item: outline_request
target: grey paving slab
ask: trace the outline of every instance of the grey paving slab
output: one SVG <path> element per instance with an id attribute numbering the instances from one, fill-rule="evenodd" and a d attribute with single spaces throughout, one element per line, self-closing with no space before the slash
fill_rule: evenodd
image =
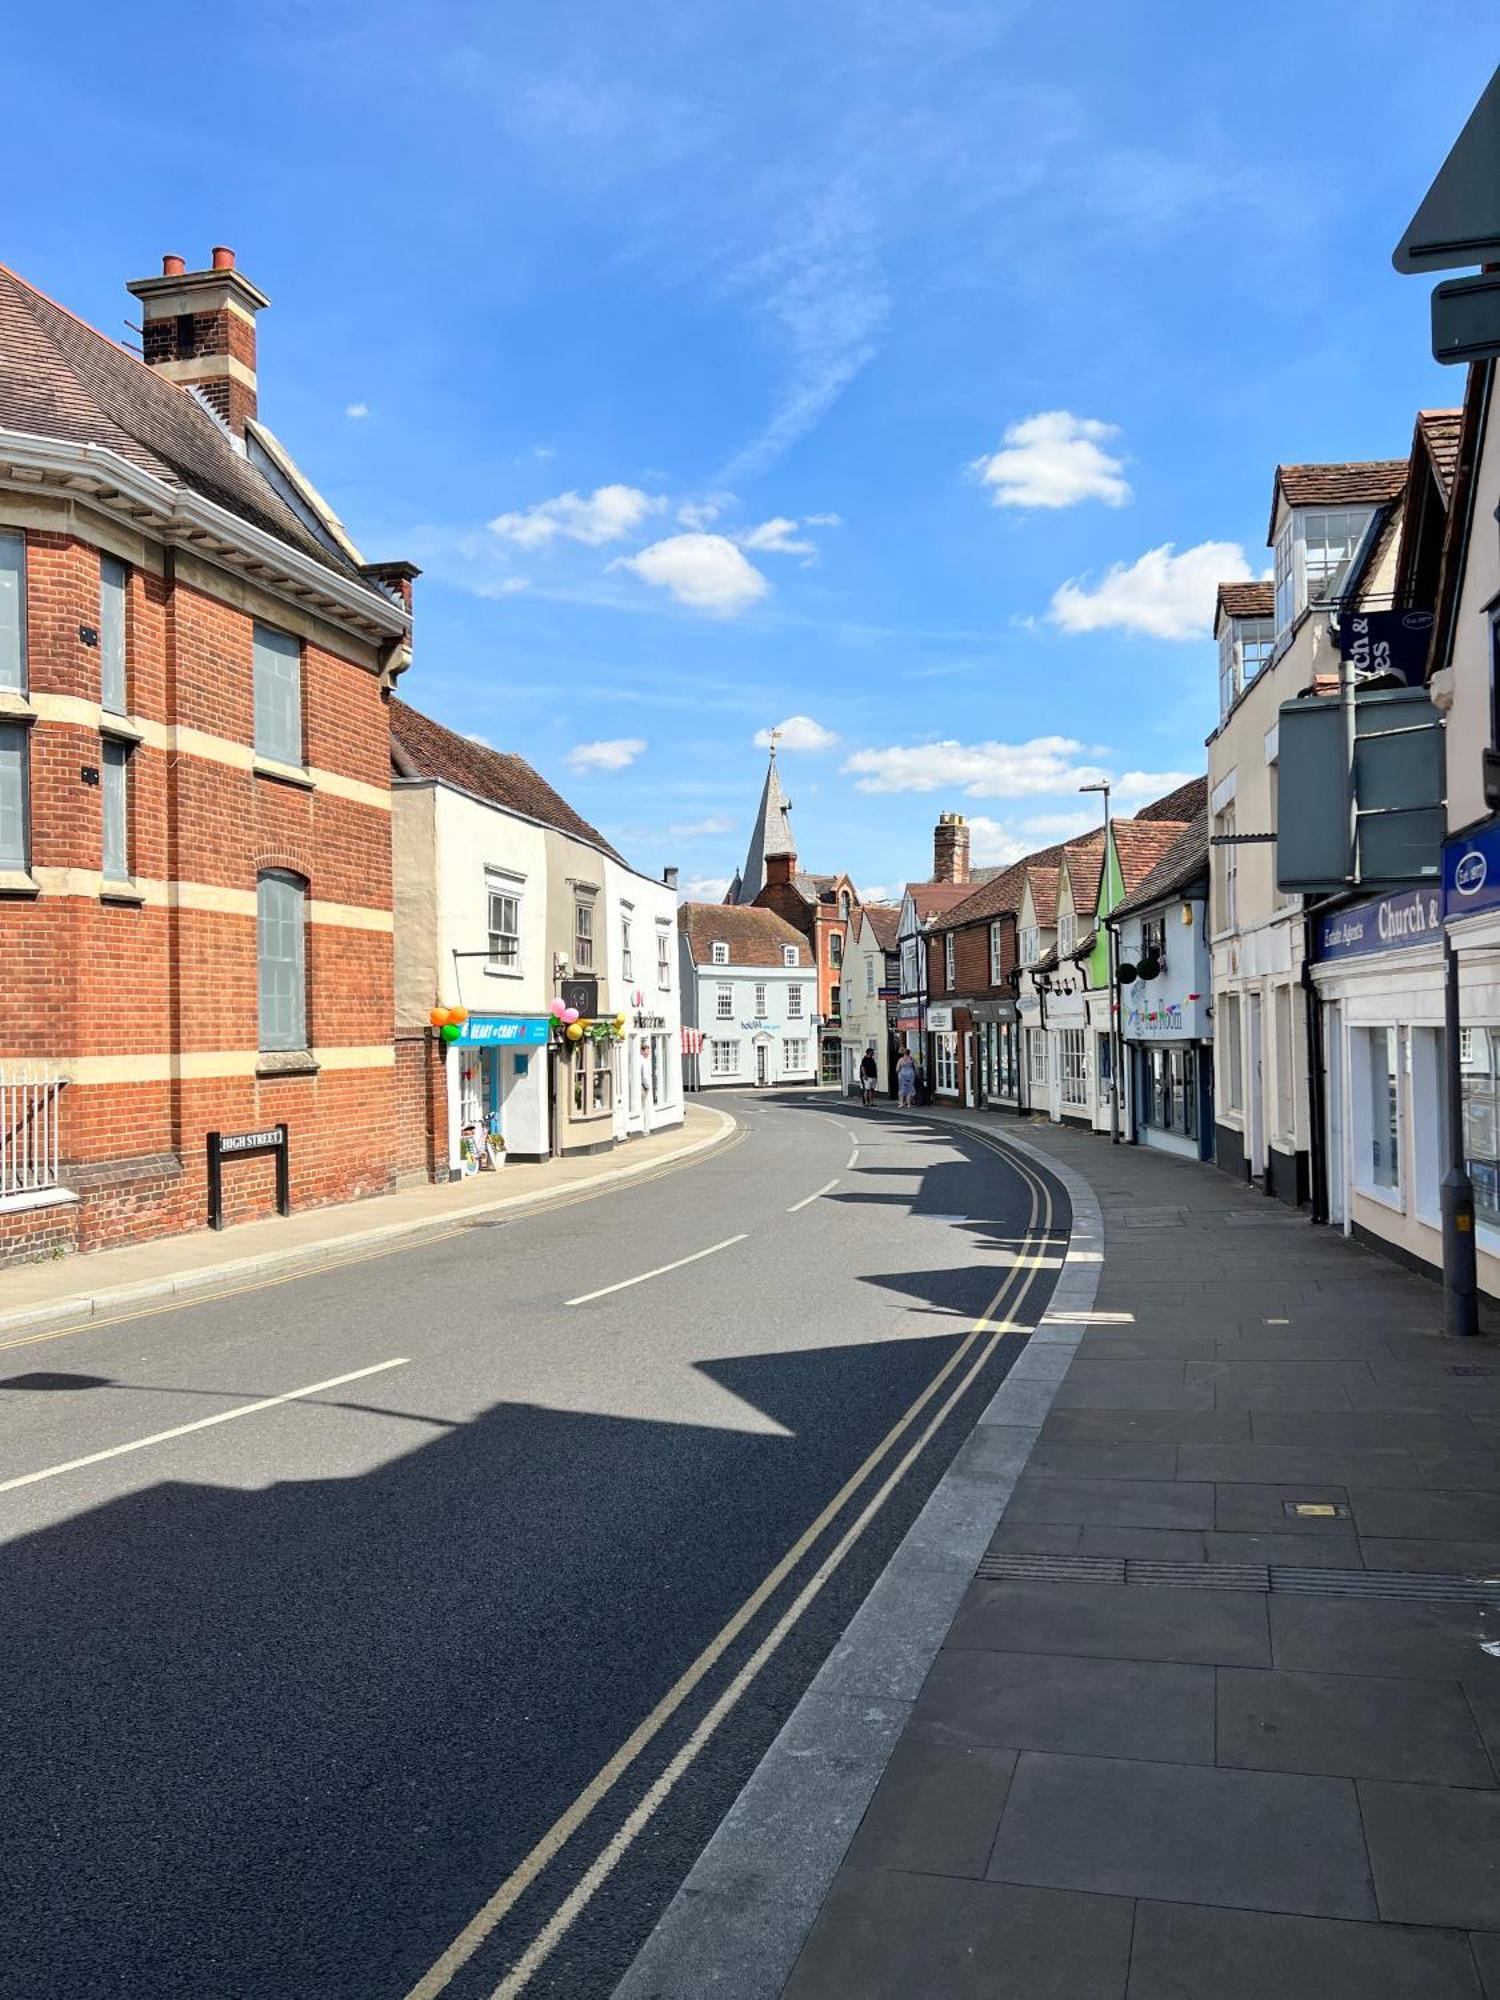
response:
<path id="1" fill-rule="evenodd" d="M 1480 1649 L 1486 1639 L 1500 1635 L 1500 1619 L 1467 1606 L 1306 1597 L 1272 1593 L 1268 1603 L 1275 1666 L 1296 1671 L 1355 1673 L 1452 1680 L 1470 1675 L 1482 1679 L 1488 1662 Z"/>
<path id="2" fill-rule="evenodd" d="M 1359 1544 L 1366 1567 L 1370 1569 L 1457 1575 L 1479 1578 L 1500 1577 L 1500 1539 L 1480 1542 L 1393 1538 L 1359 1537 Z"/>
<path id="3" fill-rule="evenodd" d="M 1204 1532 L 1196 1530 L 1171 1530 L 1091 1525 L 1083 1529 L 1077 1553 L 1087 1557 L 1116 1557 L 1134 1560 L 1169 1562 L 1201 1562 L 1205 1559 Z"/>
<path id="4" fill-rule="evenodd" d="M 913 1710 L 911 1726 L 942 1742 L 1205 1764 L 1214 1762 L 1214 1670 L 1210 1667 L 1093 1658 L 946 1649 L 939 1656 Z"/>
<path id="5" fill-rule="evenodd" d="M 1144 1902 L 1137 1905 L 1128 2000 L 1287 2000 L 1481 2000 L 1481 1990 L 1467 1940 L 1460 1932 Z"/>
<path id="6" fill-rule="evenodd" d="M 1480 1540 L 1500 1538 L 1500 1492 L 1368 1487 L 1358 1486 L 1350 1488 L 1350 1501 L 1360 1534 L 1394 1538 L 1457 1539 Z"/>
<path id="7" fill-rule="evenodd" d="M 976 1583 L 967 1595 L 948 1639 L 949 1646 L 986 1647 L 1000 1651 L 1037 1652 L 1205 1664 L 1270 1665 L 1266 1598 L 1261 1593 L 1162 1589 L 1129 1585 L 1063 1584 L 1010 1581 Z"/>
<path id="8" fill-rule="evenodd" d="M 1224 1766 L 1486 1788 L 1494 1786 L 1494 1775 L 1478 1728 L 1459 1683 L 1342 1674 L 1326 1675 L 1222 1669 L 1217 1674 L 1217 1761 Z"/>
<path id="9" fill-rule="evenodd" d="M 1420 1447 L 1465 1450 L 1483 1446 L 1482 1433 L 1466 1415 L 1372 1409 L 1358 1411 L 1313 1413 L 1270 1411 L 1253 1413 L 1251 1421 L 1256 1443 L 1393 1449 L 1415 1451 Z"/>
<path id="10" fill-rule="evenodd" d="M 1471 1933 L 1469 1939 L 1483 1990 L 1485 2000 L 1500 2000 L 1500 1933 Z"/>
<path id="11" fill-rule="evenodd" d="M 1127 1900 L 845 1867 L 838 1875 L 786 1988 L 783 2000 L 1123 2000 L 1130 1950 L 1132 1904 Z"/>
<path id="12" fill-rule="evenodd" d="M 1500 1452 L 1479 1450 L 1437 1450 L 1417 1449 L 1412 1455 L 1424 1478 L 1424 1483 L 1436 1488 L 1455 1488 L 1500 1491 Z M 1373 1477 L 1357 1482 L 1372 1485 L 1396 1483 Z"/>
<path id="13" fill-rule="evenodd" d="M 1500 1922 L 1500 1791 L 1476 1791 L 1436 1785 L 1390 1784 L 1360 1780 L 1359 1795 L 1381 1917 L 1389 1922 L 1446 1925 L 1485 1929 Z"/>
<path id="14" fill-rule="evenodd" d="M 1309 1480 L 1331 1480 L 1346 1486 L 1351 1480 L 1371 1486 L 1431 1485 L 1412 1453 L 1391 1449 L 1253 1443 L 1225 1445 L 1182 1444 L 1178 1452 L 1178 1477 L 1251 1485 L 1300 1485 Z"/>
<path id="15" fill-rule="evenodd" d="M 1016 1762 L 1016 1752 L 987 1745 L 957 1744 L 909 1729 L 894 1751 L 849 1850 L 849 1863 L 870 1867 L 982 1879 Z"/>
<path id="16" fill-rule="evenodd" d="M 1211 1409 L 1185 1411 L 1111 1406 L 1105 1409 L 1055 1409 L 1042 1427 L 1043 1441 L 1193 1442 L 1250 1441 L 1252 1416 L 1247 1412 L 1219 1412 Z"/>
<path id="17" fill-rule="evenodd" d="M 1127 1381 L 1117 1372 L 1106 1379 L 1070 1376 L 1060 1385 L 1054 1407 L 1059 1410 L 1078 1409 L 1107 1410 L 1148 1408 L 1154 1412 L 1209 1412 L 1215 1409 L 1214 1391 L 1210 1385 L 1191 1385 L 1178 1381 Z"/>
<path id="18" fill-rule="evenodd" d="M 1463 1691 L 1496 1771 L 1500 1776 L 1500 1663 L 1486 1658 L 1479 1661 L 1480 1671 L 1467 1676 L 1462 1683 Z"/>
<path id="19" fill-rule="evenodd" d="M 1126 1895 L 1324 1916 L 1375 1917 L 1354 1786 L 1347 1780 L 1158 1763 L 1024 1753 L 1019 1760 L 988 1871 L 992 1879 Z"/>
<path id="20" fill-rule="evenodd" d="M 1173 1442 L 1064 1441 L 1043 1439 L 1033 1449 L 1026 1468 L 1028 1473 L 1089 1478 L 1172 1480 L 1177 1474 L 1178 1446 Z"/>
<path id="21" fill-rule="evenodd" d="M 1083 1478 L 1049 1475 L 1028 1470 L 1017 1484 L 1006 1511 L 1012 1519 L 1040 1521 L 1077 1521 L 1086 1524 L 1192 1529 L 1214 1526 L 1214 1489 L 1207 1484 L 1138 1478 Z"/>
<path id="22" fill-rule="evenodd" d="M 1023 1522 L 1003 1518 L 990 1543 L 991 1552 L 1069 1555 L 1079 1553 L 1083 1530 L 1081 1525 Z"/>
<path id="23" fill-rule="evenodd" d="M 1348 1494 L 1342 1486 L 1329 1480 L 1308 1480 L 1288 1485 L 1249 1485 L 1222 1483 L 1215 1488 L 1215 1516 L 1212 1525 L 1221 1532 L 1286 1534 L 1309 1539 L 1334 1538 L 1353 1539 L 1356 1523 L 1348 1516 L 1299 1516 L 1286 1512 L 1289 1505 L 1307 1504 L 1349 1507 Z"/>
<path id="24" fill-rule="evenodd" d="M 1203 1537 L 1206 1560 L 1217 1563 L 1253 1563 L 1287 1565 L 1295 1567 L 1359 1570 L 1366 1567 L 1357 1537 L 1241 1532 L 1209 1532 Z"/>

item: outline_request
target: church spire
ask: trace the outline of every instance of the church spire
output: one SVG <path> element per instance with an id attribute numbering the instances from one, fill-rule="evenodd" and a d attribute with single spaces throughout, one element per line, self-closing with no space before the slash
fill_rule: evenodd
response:
<path id="1" fill-rule="evenodd" d="M 737 901 L 751 904 L 767 882 L 766 861 L 776 857 L 790 857 L 795 864 L 796 846 L 790 823 L 791 802 L 782 793 L 775 744 L 780 731 L 772 729 L 767 773 L 759 807 L 739 885 Z"/>

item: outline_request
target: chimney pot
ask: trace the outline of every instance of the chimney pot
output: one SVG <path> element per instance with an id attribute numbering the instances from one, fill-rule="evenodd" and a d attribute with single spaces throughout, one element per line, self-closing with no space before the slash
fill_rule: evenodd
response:
<path id="1" fill-rule="evenodd" d="M 176 276 L 182 274 L 185 269 L 185 260 L 181 255 L 170 253 L 162 255 L 162 276 Z"/>
<path id="2" fill-rule="evenodd" d="M 679 880 L 679 869 L 674 866 L 669 866 L 663 869 L 663 881 L 665 886 L 674 891 L 678 888 Z"/>
<path id="3" fill-rule="evenodd" d="M 213 270 L 231 270 L 235 268 L 235 254 L 232 248 L 223 245 L 212 248 L 211 262 Z"/>

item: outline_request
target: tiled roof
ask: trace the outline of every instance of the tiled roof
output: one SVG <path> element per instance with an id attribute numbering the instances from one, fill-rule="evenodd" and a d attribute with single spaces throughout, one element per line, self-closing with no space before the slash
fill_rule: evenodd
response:
<path id="1" fill-rule="evenodd" d="M 993 872 L 988 880 L 969 893 L 965 900 L 946 913 L 941 929 L 953 928 L 1019 910 L 1025 887 L 1027 869 L 1032 866 L 1056 865 L 1062 854 L 1061 845 L 1054 845 Z"/>
<path id="2" fill-rule="evenodd" d="M 918 917 L 925 923 L 934 917 L 944 913 L 970 895 L 970 884 L 926 882 L 906 884 L 907 892 L 912 898 Z"/>
<path id="3" fill-rule="evenodd" d="M 1417 428 L 1426 444 L 1445 499 L 1450 496 L 1457 459 L 1462 426 L 1462 410 L 1423 410 L 1418 413 Z"/>
<path id="4" fill-rule="evenodd" d="M 591 844 L 619 861 L 625 860 L 602 834 L 582 817 L 522 758 L 474 743 L 395 698 L 389 705 L 394 758 L 400 775 L 442 779 L 471 794 Z"/>
<path id="5" fill-rule="evenodd" d="M 1233 618 L 1266 618 L 1274 615 L 1274 585 L 1270 580 L 1246 582 L 1225 582 L 1218 585 L 1217 610 L 1225 616 Z"/>
<path id="6" fill-rule="evenodd" d="M 1179 822 L 1187 821 L 1206 808 L 1208 783 L 1206 775 L 1200 775 L 1189 780 L 1172 792 L 1146 806 L 1139 809 L 1131 816 L 1137 821 L 1169 820 Z"/>
<path id="7" fill-rule="evenodd" d="M 1406 459 L 1307 465 L 1283 465 L 1277 467 L 1267 541 L 1273 540 L 1277 497 L 1284 498 L 1289 507 L 1332 507 L 1387 505 L 1399 497 L 1405 485 L 1409 463 Z"/>
<path id="8" fill-rule="evenodd" d="M 1113 834 L 1126 896 L 1133 895 L 1167 854 L 1183 830 L 1183 823 L 1162 820 L 1146 821 L 1138 819 L 1114 821 Z"/>
<path id="9" fill-rule="evenodd" d="M 1097 909 L 1103 861 L 1103 828 L 1069 845 L 1064 850 L 1063 862 L 1067 869 L 1071 885 L 1075 912 L 1090 920 Z"/>
<path id="10" fill-rule="evenodd" d="M 307 528 L 255 465 L 235 450 L 227 434 L 196 398 L 0 265 L 0 427 L 26 435 L 110 449 L 139 470 L 196 493 L 341 575 L 362 581 L 374 594 L 383 595 L 342 552 L 327 546 Z"/>
<path id="11" fill-rule="evenodd" d="M 897 945 L 900 911 L 899 906 L 864 904 L 861 909 L 869 919 L 878 945 L 885 951 L 894 951 Z"/>
<path id="12" fill-rule="evenodd" d="M 1025 864 L 1025 873 L 1037 926 L 1044 929 L 1055 924 L 1058 898 L 1058 878 L 1061 855 L 1059 850 L 1056 861 Z"/>
<path id="13" fill-rule="evenodd" d="M 678 923 L 687 940 L 694 965 L 710 969 L 713 961 L 713 943 L 727 944 L 729 965 L 774 967 L 785 964 L 784 947 L 797 946 L 799 965 L 811 967 L 813 958 L 804 937 L 774 911 L 762 907 L 696 903 L 685 903 L 679 908 Z"/>
<path id="14" fill-rule="evenodd" d="M 1206 808 L 1180 830 L 1171 845 L 1134 892 L 1123 899 L 1112 914 L 1116 917 L 1149 907 L 1179 892 L 1197 878 L 1207 875 L 1210 852 Z"/>

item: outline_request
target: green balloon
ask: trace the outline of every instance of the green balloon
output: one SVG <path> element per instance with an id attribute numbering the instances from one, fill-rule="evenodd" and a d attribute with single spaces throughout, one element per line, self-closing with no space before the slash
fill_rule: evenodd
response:
<path id="1" fill-rule="evenodd" d="M 451 1043 L 457 1041 L 461 1032 L 460 1025 L 449 1021 L 443 1025 L 440 1031 L 442 1039 L 446 1042 Z"/>

